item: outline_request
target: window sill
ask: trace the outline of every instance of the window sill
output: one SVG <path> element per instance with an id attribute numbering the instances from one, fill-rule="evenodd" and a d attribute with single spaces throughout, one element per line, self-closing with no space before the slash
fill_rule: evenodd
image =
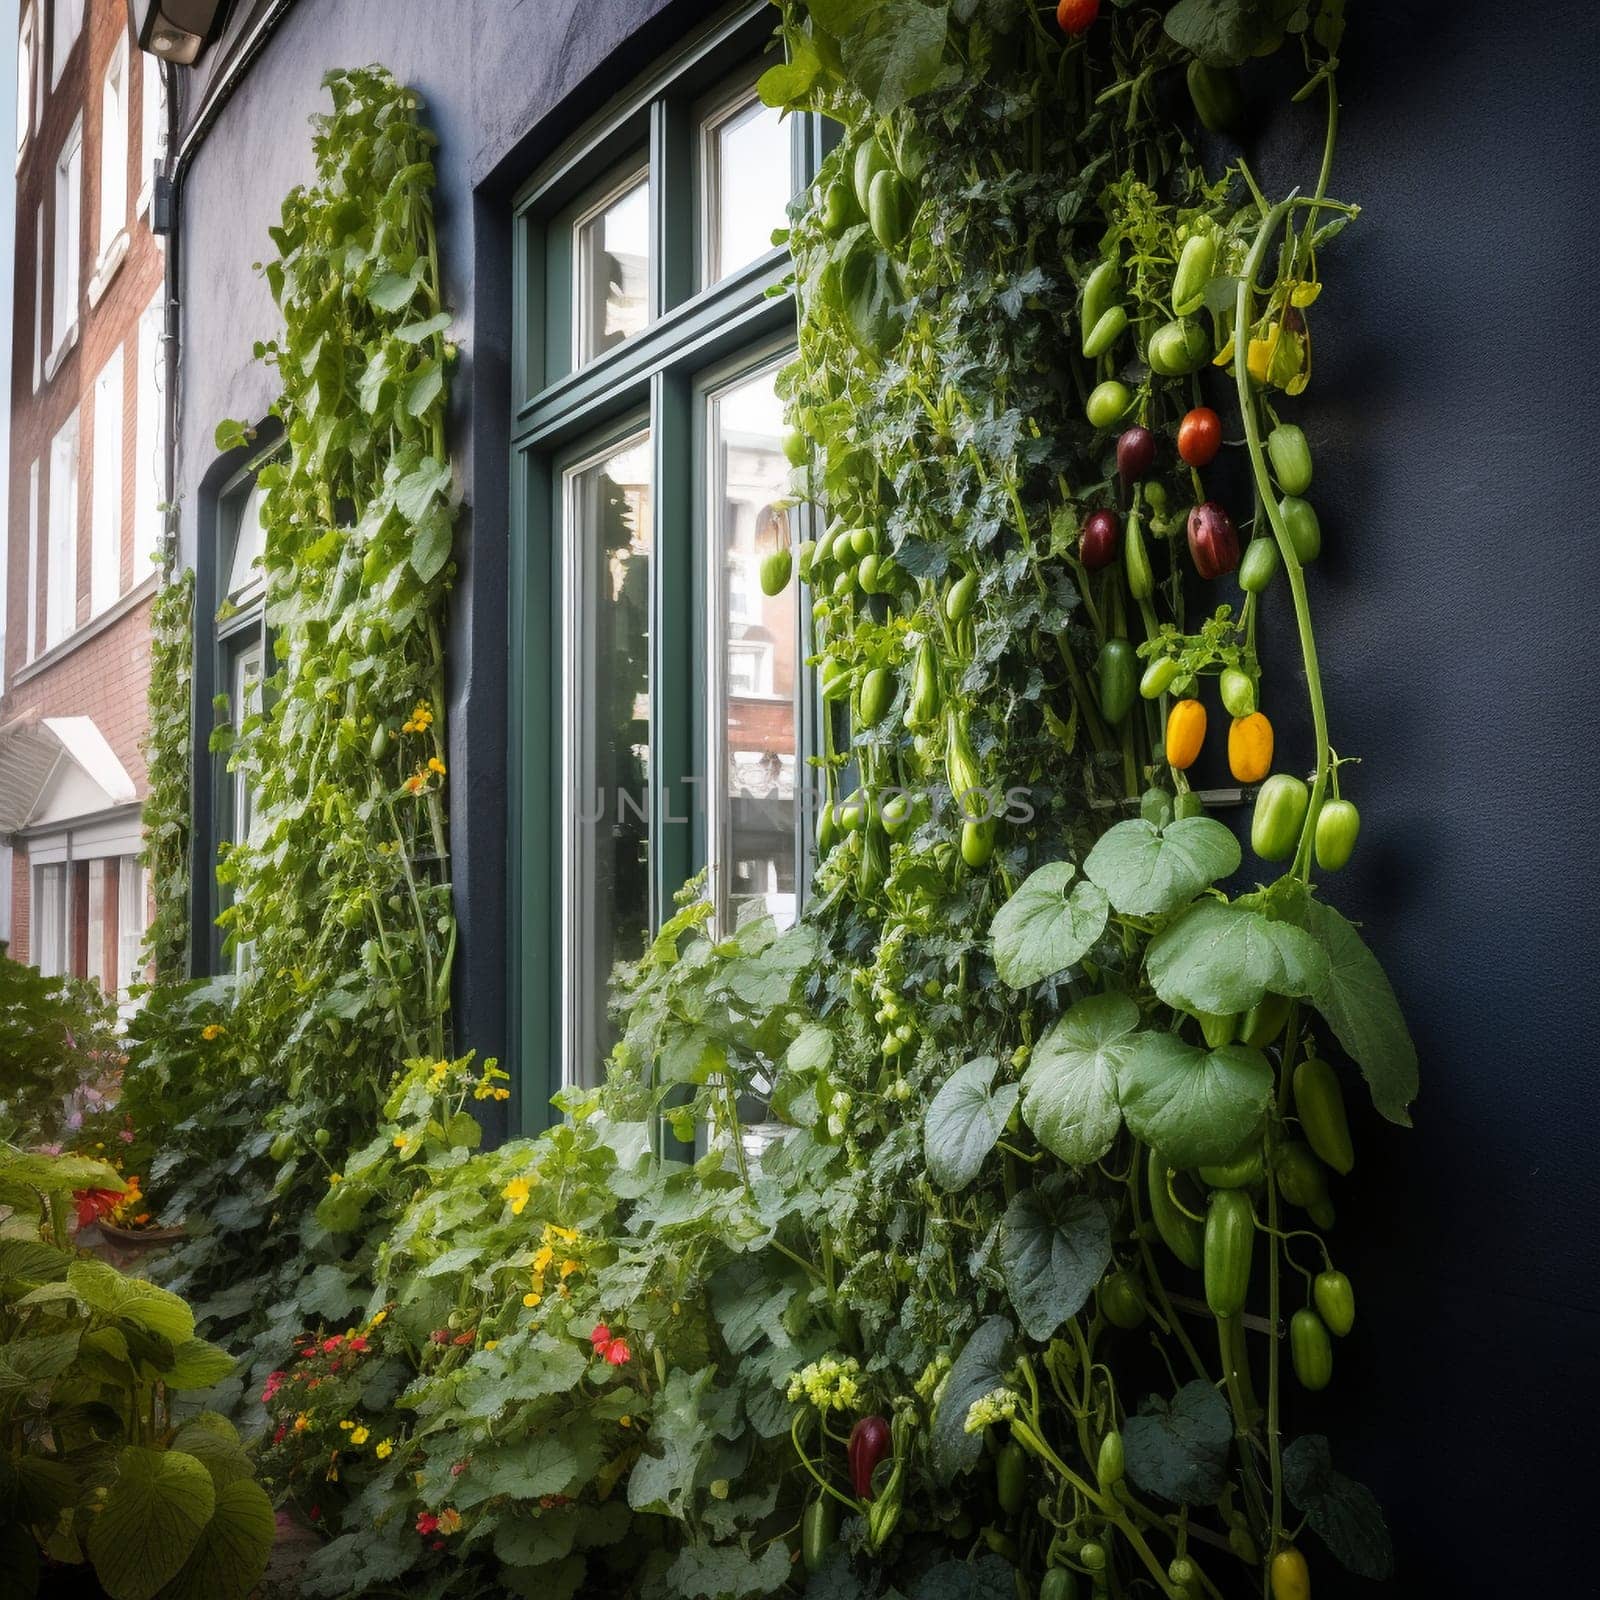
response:
<path id="1" fill-rule="evenodd" d="M 131 242 L 127 228 L 121 228 L 101 255 L 88 285 L 88 301 L 91 309 L 98 305 L 123 262 L 129 254 Z"/>
<path id="2" fill-rule="evenodd" d="M 49 647 L 12 675 L 11 683 L 18 686 L 47 671 L 82 645 L 105 631 L 155 593 L 159 580 L 159 573 L 153 571 L 150 575 L 125 593 L 104 610 Z"/>
<path id="3" fill-rule="evenodd" d="M 51 351 L 45 362 L 43 375 L 46 382 L 52 381 L 66 357 L 76 345 L 79 337 L 79 324 L 75 317 L 62 338 Z"/>

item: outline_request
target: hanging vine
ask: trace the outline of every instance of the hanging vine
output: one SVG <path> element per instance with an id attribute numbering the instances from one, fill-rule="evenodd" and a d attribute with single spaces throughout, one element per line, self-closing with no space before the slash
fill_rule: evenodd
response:
<path id="1" fill-rule="evenodd" d="M 144 862 L 151 875 L 154 912 L 145 937 L 142 956 L 158 983 L 180 981 L 187 975 L 189 955 L 191 811 L 191 741 L 193 642 L 193 572 L 186 570 L 165 580 L 152 605 L 148 728 L 144 746 L 147 764 L 147 793 L 142 812 L 145 839 Z"/>

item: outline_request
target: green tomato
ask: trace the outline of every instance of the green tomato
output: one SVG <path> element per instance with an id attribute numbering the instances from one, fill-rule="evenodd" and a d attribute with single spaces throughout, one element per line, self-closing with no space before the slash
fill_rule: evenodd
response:
<path id="1" fill-rule="evenodd" d="M 1132 394 L 1127 386 L 1114 378 L 1099 383 L 1089 395 L 1086 405 L 1087 420 L 1097 429 L 1108 430 L 1114 427 L 1126 413 L 1132 401 Z"/>
<path id="2" fill-rule="evenodd" d="M 1320 554 L 1322 539 L 1319 518 L 1310 502 L 1295 495 L 1287 495 L 1279 502 L 1279 509 L 1289 541 L 1302 565 L 1313 563 Z"/>

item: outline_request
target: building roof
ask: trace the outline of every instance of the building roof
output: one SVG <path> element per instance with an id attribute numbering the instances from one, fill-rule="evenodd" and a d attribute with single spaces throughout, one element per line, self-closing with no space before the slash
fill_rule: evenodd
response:
<path id="1" fill-rule="evenodd" d="M 37 707 L 0 726 L 0 836 L 34 824 L 76 821 L 134 801 L 138 797 L 133 781 L 92 718 L 84 716 L 57 717 L 42 715 Z"/>

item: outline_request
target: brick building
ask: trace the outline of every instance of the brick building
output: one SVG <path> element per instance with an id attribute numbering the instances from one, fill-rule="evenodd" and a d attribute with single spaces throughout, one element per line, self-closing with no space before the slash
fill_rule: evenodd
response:
<path id="1" fill-rule="evenodd" d="M 10 472 L 4 561 L 4 652 L 0 694 L 0 931 L 15 955 L 45 970 L 98 977 L 109 993 L 126 989 L 147 918 L 148 890 L 138 860 L 150 617 L 161 525 L 163 248 L 150 229 L 153 174 L 165 143 L 166 113 L 159 65 L 136 48 L 123 0 L 23 0 L 17 65 L 17 204 Z"/>

